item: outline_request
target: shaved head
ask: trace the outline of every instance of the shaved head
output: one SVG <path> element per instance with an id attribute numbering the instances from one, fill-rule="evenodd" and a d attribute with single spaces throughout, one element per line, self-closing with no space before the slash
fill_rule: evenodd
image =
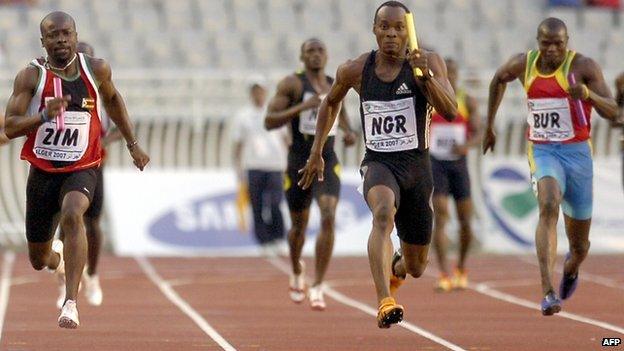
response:
<path id="1" fill-rule="evenodd" d="M 542 21 L 538 26 L 537 35 L 544 34 L 554 34 L 563 31 L 567 37 L 567 27 L 563 21 L 557 18 L 551 17 Z"/>
<path id="2" fill-rule="evenodd" d="M 316 38 L 313 37 L 308 39 L 303 42 L 300 48 L 300 52 L 302 55 L 305 51 L 307 45 L 313 43 L 317 43 L 323 46 L 325 46 L 325 45 L 320 39 Z"/>
<path id="3" fill-rule="evenodd" d="M 59 25 L 67 22 L 71 23 L 73 29 L 76 30 L 75 22 L 73 18 L 68 14 L 64 12 L 58 11 L 50 13 L 43 18 L 40 24 L 40 31 L 42 36 L 44 35 L 44 31 L 51 25 Z"/>

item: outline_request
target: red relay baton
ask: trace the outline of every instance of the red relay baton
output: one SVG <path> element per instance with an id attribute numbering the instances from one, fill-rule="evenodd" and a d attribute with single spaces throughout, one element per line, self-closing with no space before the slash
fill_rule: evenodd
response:
<path id="1" fill-rule="evenodd" d="M 584 127 L 587 126 L 587 119 L 581 102 L 580 99 L 576 99 L 572 101 L 574 101 L 574 105 L 577 112 L 578 116 L 580 116 L 579 121 L 580 125 Z M 575 85 L 576 81 L 574 73 L 569 73 L 568 76 L 568 80 L 570 85 Z"/>

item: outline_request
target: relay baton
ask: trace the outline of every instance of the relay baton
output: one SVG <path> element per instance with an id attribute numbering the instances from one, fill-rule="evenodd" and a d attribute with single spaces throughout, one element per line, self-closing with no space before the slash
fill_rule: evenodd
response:
<path id="1" fill-rule="evenodd" d="M 414 23 L 414 19 L 412 13 L 405 13 L 405 19 L 408 32 L 409 40 L 409 47 L 410 51 L 418 49 L 418 42 Z M 423 73 L 420 68 L 414 68 L 414 75 L 417 77 L 422 77 Z"/>
<path id="2" fill-rule="evenodd" d="M 581 102 L 580 99 L 575 99 L 574 102 L 575 109 L 577 110 L 577 118 L 580 125 L 584 127 L 587 126 L 587 121 L 583 107 Z M 568 80 L 570 85 L 575 85 L 576 81 L 574 73 L 569 73 L 568 76 Z"/>
<path id="3" fill-rule="evenodd" d="M 61 98 L 63 97 L 62 88 L 62 82 L 60 78 L 56 77 L 53 78 L 54 93 L 54 97 L 57 98 Z M 65 127 L 64 122 L 64 114 L 65 110 L 63 106 L 60 112 L 56 117 L 56 121 L 57 129 L 62 131 Z"/>

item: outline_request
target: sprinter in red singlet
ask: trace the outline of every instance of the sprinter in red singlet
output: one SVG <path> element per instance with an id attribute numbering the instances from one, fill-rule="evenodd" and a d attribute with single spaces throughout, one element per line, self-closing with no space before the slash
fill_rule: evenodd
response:
<path id="1" fill-rule="evenodd" d="M 87 246 L 83 216 L 91 203 L 96 184 L 96 170 L 100 165 L 102 155 L 101 142 L 101 114 L 104 108 L 123 135 L 135 164 L 141 171 L 149 161 L 149 157 L 138 145 L 122 98 L 111 80 L 111 68 L 106 61 L 76 53 L 77 35 L 74 19 L 64 12 L 53 12 L 44 17 L 40 25 L 41 41 L 48 56 L 44 59 L 35 59 L 16 75 L 13 91 L 7 105 L 5 133 L 10 139 L 25 135 L 27 139 L 20 156 L 31 164 L 27 185 L 26 230 L 30 262 L 37 271 L 46 268 L 66 278 L 66 296 L 58 321 L 59 328 L 74 328 L 80 326 L 76 304 L 78 289 L 87 254 Z M 60 214 L 59 222 L 66 240 L 53 242 L 55 217 Z M 53 80 L 56 76 L 62 79 L 63 97 L 54 97 Z M 65 108 L 64 119 L 65 129 L 60 129 L 55 117 Z"/>
<path id="2" fill-rule="evenodd" d="M 467 162 L 467 154 L 470 148 L 476 147 L 480 142 L 481 138 L 480 127 L 480 117 L 478 113 L 476 100 L 457 87 L 458 71 L 457 63 L 451 59 L 447 59 L 446 63 L 448 74 L 448 78 L 456 94 L 458 106 L 458 116 L 452 121 L 448 121 L 437 113 L 433 113 L 430 137 L 430 150 L 434 187 L 434 194 L 433 198 L 434 214 L 433 246 L 439 263 L 440 276 L 435 287 L 436 291 L 447 292 L 453 289 L 467 289 L 468 281 L 465 265 L 468 252 L 473 236 L 471 225 L 473 213 L 473 207 L 471 197 L 471 185 Z M 450 278 L 446 255 L 448 243 L 445 227 L 449 219 L 449 196 L 453 196 L 459 224 L 459 252 L 457 264 Z"/>
<path id="3" fill-rule="evenodd" d="M 604 79 L 600 67 L 593 59 L 567 49 L 568 37 L 566 25 L 558 18 L 547 18 L 538 26 L 537 39 L 539 49 L 517 54 L 497 70 L 490 85 L 487 127 L 483 144 L 484 153 L 495 147 L 496 137 L 494 130 L 495 116 L 508 82 L 519 79 L 527 93 L 529 113 L 527 117 L 528 156 L 531 175 L 539 206 L 539 220 L 535 237 L 537 254 L 540 267 L 543 298 L 541 308 L 543 315 L 553 315 L 561 310 L 561 299 L 568 299 L 577 287 L 579 267 L 587 255 L 590 246 L 589 235 L 592 213 L 593 189 L 593 166 L 590 142 L 591 112 L 593 106 L 601 117 L 611 120 L 617 119 L 618 108 Z M 564 263 L 564 273 L 559 288 L 559 296 L 555 293 L 551 278 L 556 257 L 557 237 L 556 231 L 560 205 L 563 210 L 567 237 L 569 241 L 569 250 Z M 567 78 L 570 73 L 575 75 L 577 84 L 571 84 Z M 583 113 L 576 108 L 575 99 L 581 99 Z"/>

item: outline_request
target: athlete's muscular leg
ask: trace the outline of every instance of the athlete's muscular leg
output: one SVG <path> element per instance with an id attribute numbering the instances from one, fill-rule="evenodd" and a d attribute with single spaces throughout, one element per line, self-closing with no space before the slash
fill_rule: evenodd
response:
<path id="1" fill-rule="evenodd" d="M 103 236 L 100 224 L 100 216 L 93 218 L 89 217 L 85 217 L 85 223 L 87 234 L 88 251 L 87 266 L 87 274 L 91 276 L 97 274 L 97 267 L 99 260 L 100 252 L 103 239 Z"/>
<path id="2" fill-rule="evenodd" d="M 321 229 L 316 241 L 315 252 L 315 257 L 316 261 L 315 266 L 315 277 L 314 286 L 321 284 L 329 265 L 333 251 L 335 232 L 335 215 L 338 198 L 330 195 L 322 195 L 317 199 L 321 215 Z"/>
<path id="3" fill-rule="evenodd" d="M 373 224 L 368 243 L 368 250 L 369 262 L 377 294 L 378 301 L 390 296 L 389 283 L 391 272 L 391 264 L 393 248 L 390 237 L 394 224 L 394 217 L 396 212 L 394 192 L 388 187 L 383 185 L 375 185 L 367 192 L 367 201 L 373 215 Z"/>
<path id="4" fill-rule="evenodd" d="M 448 242 L 448 238 L 446 234 L 445 227 L 449 217 L 448 208 L 448 195 L 438 195 L 433 197 L 434 215 L 435 213 L 433 237 L 434 248 L 439 265 L 440 271 L 445 274 L 448 274 L 447 260 L 446 258 Z"/>
<path id="5" fill-rule="evenodd" d="M 463 270 L 465 267 L 466 258 L 473 238 L 473 234 L 471 225 L 471 221 L 473 213 L 473 207 L 471 198 L 467 198 L 456 201 L 457 215 L 459 221 L 460 231 L 459 229 L 460 237 L 459 259 L 457 265 L 458 269 Z"/>
<path id="6" fill-rule="evenodd" d="M 422 245 L 410 244 L 402 240 L 401 239 L 402 260 L 397 263 L 395 267 L 395 272 L 399 275 L 403 275 L 408 274 L 415 278 L 419 278 L 424 272 L 428 263 L 428 255 L 429 245 Z"/>
<path id="7" fill-rule="evenodd" d="M 64 246 L 64 251 L 66 282 L 66 299 L 76 300 L 80 281 L 86 260 L 87 252 L 87 246 L 86 231 L 84 223 L 83 216 L 90 204 L 89 199 L 83 194 L 77 191 L 70 191 L 64 196 L 61 208 L 61 212 L 60 225 L 65 235 Z"/>
<path id="8" fill-rule="evenodd" d="M 305 209 L 297 212 L 293 211 L 290 212 L 292 226 L 288 234 L 288 239 L 290 250 L 290 256 L 294 275 L 299 275 L 302 270 L 300 263 L 301 254 L 305 240 L 305 233 L 309 217 L 309 209 Z"/>
<path id="9" fill-rule="evenodd" d="M 51 270 L 56 270 L 60 261 L 60 256 L 51 249 L 52 243 L 52 239 L 46 242 L 28 242 L 28 249 L 30 262 L 32 266 L 35 270 L 42 270 L 43 268 L 47 268 Z"/>
<path id="10" fill-rule="evenodd" d="M 570 258 L 564 266 L 564 273 L 574 275 L 578 270 L 581 264 L 586 257 L 590 246 L 589 235 L 591 223 L 591 219 L 581 220 L 574 219 L 564 214 L 566 232 L 569 242 L 569 246 Z"/>
<path id="11" fill-rule="evenodd" d="M 552 274 L 556 257 L 557 239 L 556 227 L 559 213 L 559 207 L 562 199 L 562 195 L 557 181 L 551 177 L 544 177 L 538 181 L 538 191 L 539 219 L 535 237 L 537 256 L 540 268 L 542 287 L 544 295 L 553 290 L 552 281 Z"/>

